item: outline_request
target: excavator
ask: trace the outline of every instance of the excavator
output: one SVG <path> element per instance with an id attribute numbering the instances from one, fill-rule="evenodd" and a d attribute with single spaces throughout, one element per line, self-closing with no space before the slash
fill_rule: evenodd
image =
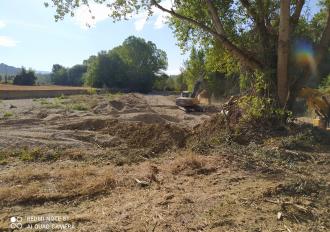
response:
<path id="1" fill-rule="evenodd" d="M 181 92 L 181 96 L 177 98 L 176 99 L 176 105 L 181 109 L 188 113 L 189 112 L 202 112 L 204 111 L 203 104 L 210 104 L 210 99 L 206 90 L 202 90 L 201 85 L 202 87 L 203 78 L 203 74 L 202 77 L 196 81 L 194 85 L 193 92 L 185 91 Z"/>
<path id="2" fill-rule="evenodd" d="M 315 119 L 314 118 L 313 124 L 323 129 L 327 129 L 329 125 L 330 119 L 330 105 L 329 101 L 326 96 L 319 91 L 308 87 L 305 87 L 300 90 L 298 97 L 304 98 L 310 111 L 313 110 L 319 118 Z"/>

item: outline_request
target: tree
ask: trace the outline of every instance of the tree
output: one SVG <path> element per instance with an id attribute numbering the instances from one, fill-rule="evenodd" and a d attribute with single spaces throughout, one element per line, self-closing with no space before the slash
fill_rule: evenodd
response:
<path id="1" fill-rule="evenodd" d="M 22 67 L 21 72 L 17 75 L 14 77 L 13 84 L 18 85 L 34 85 L 37 78 L 34 71 L 30 69 L 30 70 L 27 71 L 24 67 Z"/>
<path id="2" fill-rule="evenodd" d="M 181 44 L 185 44 L 189 41 L 198 42 L 205 46 L 214 46 L 217 42 L 239 65 L 241 70 L 247 71 L 251 73 L 257 72 L 261 72 L 264 79 L 269 85 L 266 92 L 270 92 L 271 97 L 276 102 L 284 97 L 277 96 L 282 94 L 282 89 L 290 89 L 288 103 L 292 102 L 299 90 L 311 76 L 311 71 L 309 67 L 304 67 L 303 77 L 299 76 L 290 76 L 289 81 L 281 83 L 281 78 L 277 79 L 277 71 L 283 72 L 284 63 L 277 68 L 278 60 L 285 59 L 285 52 L 278 53 L 279 32 L 289 23 L 290 27 L 290 35 L 294 34 L 301 19 L 301 13 L 306 0 L 286 1 L 281 2 L 290 2 L 290 17 L 284 17 L 287 11 L 280 10 L 280 6 L 279 1 L 267 0 L 229 0 L 223 1 L 201 0 L 174 1 L 171 9 L 163 7 L 160 0 L 132 1 L 123 1 L 119 0 L 109 1 L 103 1 L 93 0 L 98 3 L 103 3 L 112 9 L 112 18 L 119 20 L 125 18 L 135 12 L 141 11 L 143 9 L 151 13 L 156 9 L 160 10 L 167 13 L 172 16 L 171 23 Z M 315 50 L 315 64 L 318 68 L 329 48 L 330 36 L 330 2 L 327 0 L 321 0 L 322 10 L 326 12 L 327 18 L 325 27 L 319 41 L 314 44 Z M 56 19 L 62 19 L 67 12 L 72 12 L 82 4 L 88 4 L 89 1 L 57 0 L 52 0 L 57 9 Z M 283 102 L 281 99 L 280 106 L 284 107 Z M 286 69 L 294 67 L 290 65 Z M 292 73 L 290 69 L 286 73 Z M 277 91 L 279 86 L 280 91 Z"/>
<path id="3" fill-rule="evenodd" d="M 85 84 L 96 87 L 101 87 L 105 86 L 111 88 L 118 88 L 132 91 L 145 92 L 151 91 L 155 81 L 157 78 L 167 66 L 167 57 L 165 52 L 157 48 L 155 44 L 150 41 L 146 42 L 144 39 L 131 36 L 124 41 L 122 45 L 118 46 L 107 52 L 105 51 L 100 52 L 97 56 L 92 56 L 84 62 L 87 66 L 87 72 L 85 76 Z"/>
<path id="4" fill-rule="evenodd" d="M 166 69 L 168 64 L 166 52 L 165 52 L 160 49 L 158 49 L 154 43 L 150 41 L 146 42 L 143 38 L 139 38 L 134 36 L 130 36 L 124 41 L 122 45 L 114 48 L 111 52 L 117 53 L 122 60 L 125 64 L 127 68 L 126 72 L 127 82 L 127 86 L 129 89 L 141 92 L 149 92 L 152 88 L 157 77 Z"/>
<path id="5" fill-rule="evenodd" d="M 228 72 L 228 70 L 223 69 L 223 65 L 221 68 L 217 67 L 219 63 L 217 58 L 219 58 L 217 54 L 216 56 L 213 55 L 214 49 L 210 48 L 205 49 L 197 49 L 193 46 L 191 50 L 189 60 L 185 61 L 184 68 L 181 75 L 184 82 L 189 90 L 192 91 L 195 83 L 198 79 L 203 78 L 203 88 L 208 90 L 209 94 L 214 96 L 219 97 L 230 94 L 237 93 L 239 89 L 238 80 L 239 74 L 235 73 L 234 71 Z M 223 57 L 220 58 L 223 59 Z"/>
<path id="6" fill-rule="evenodd" d="M 58 64 L 54 64 L 52 68 L 51 79 L 52 83 L 59 85 L 66 85 L 67 83 L 68 76 L 67 75 L 67 69 L 63 66 Z"/>
<path id="7" fill-rule="evenodd" d="M 105 86 L 107 87 L 124 88 L 126 80 L 126 76 L 125 71 L 126 71 L 126 67 L 124 63 L 117 53 L 113 52 L 108 52 L 102 51 L 96 56 L 92 56 L 92 58 L 87 61 L 87 71 L 84 77 L 85 81 L 85 84 L 91 86 L 100 88 Z"/>
<path id="8" fill-rule="evenodd" d="M 51 78 L 52 83 L 53 83 L 57 85 L 80 86 L 83 84 L 83 75 L 86 71 L 87 69 L 86 65 L 76 65 L 70 68 L 66 68 L 63 66 L 58 64 L 54 64 L 52 69 Z"/>
<path id="9" fill-rule="evenodd" d="M 288 93 L 288 67 L 289 51 L 289 47 L 290 17 L 290 1 L 286 0 L 280 0 L 280 23 L 279 28 L 278 45 L 278 49 L 277 70 L 277 79 L 279 103 L 283 106 L 286 104 Z"/>
<path id="10" fill-rule="evenodd" d="M 84 65 L 75 65 L 67 70 L 67 84 L 71 86 L 79 86 L 83 85 L 83 76 L 86 71 L 87 71 L 87 67 Z"/>

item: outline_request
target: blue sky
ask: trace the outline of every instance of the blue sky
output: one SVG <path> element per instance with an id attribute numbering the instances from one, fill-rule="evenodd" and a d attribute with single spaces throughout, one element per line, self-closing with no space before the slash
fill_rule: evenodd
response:
<path id="1" fill-rule="evenodd" d="M 75 18 L 66 17 L 64 21 L 54 22 L 54 8 L 45 8 L 44 5 L 45 0 L 0 0 L 0 63 L 5 63 L 14 66 L 19 67 L 23 66 L 37 70 L 44 71 L 50 71 L 53 64 L 57 63 L 69 67 L 81 63 L 90 56 L 102 50 L 109 50 L 116 46 L 120 45 L 124 39 L 131 35 L 142 37 L 155 43 L 157 47 L 166 51 L 168 56 L 169 64 L 167 73 L 172 74 L 178 74 L 180 69 L 188 54 L 184 55 L 176 45 L 177 42 L 172 32 L 164 22 L 165 15 L 158 11 L 154 16 L 146 22 L 146 14 L 141 14 L 133 17 L 132 20 L 113 23 L 108 16 L 108 9 L 97 4 L 90 6 L 97 18 L 93 21 L 86 9 L 82 8 L 77 11 Z M 312 13 L 316 10 L 316 0 L 307 1 Z M 87 21 L 92 26 L 89 28 L 85 27 Z M 166 0 L 165 5 L 170 4 L 170 0 Z"/>
<path id="2" fill-rule="evenodd" d="M 45 0 L 0 0 L 0 63 L 5 63 L 14 66 L 19 67 L 23 66 L 42 71 L 50 71 L 53 64 L 58 63 L 68 67 L 80 63 L 91 55 L 95 54 L 102 50 L 109 50 L 116 46 L 120 45 L 128 36 L 133 35 L 141 37 L 154 42 L 158 48 L 165 50 L 168 56 L 169 64 L 167 72 L 170 74 L 175 74 L 179 73 L 179 69 L 187 55 L 182 55 L 182 53 L 176 44 L 177 42 L 172 32 L 164 22 L 164 15 L 159 12 L 153 17 L 147 21 L 144 13 L 133 17 L 132 20 L 113 23 L 112 19 L 108 17 L 108 10 L 104 7 L 96 5 L 91 6 L 96 19 L 92 20 L 87 10 L 83 8 L 79 9 L 74 18 L 66 17 L 64 21 L 54 22 L 54 8 L 45 8 L 44 5 Z M 86 22 L 93 25 L 89 28 L 85 26 Z"/>

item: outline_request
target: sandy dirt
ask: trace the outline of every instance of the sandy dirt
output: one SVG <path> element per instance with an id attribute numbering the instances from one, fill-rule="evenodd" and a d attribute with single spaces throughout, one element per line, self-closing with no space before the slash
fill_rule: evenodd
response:
<path id="1" fill-rule="evenodd" d="M 289 150 L 277 146 L 273 140 L 267 141 L 268 147 L 258 147 L 255 143 L 249 146 L 216 144 L 211 145 L 205 142 L 209 138 L 198 138 L 194 144 L 195 130 L 213 126 L 211 119 L 215 112 L 196 113 L 186 114 L 175 106 L 175 96 L 147 95 L 138 94 L 104 95 L 83 95 L 60 98 L 25 100 L 3 100 L 0 104 L 0 231 L 10 231 L 18 225 L 10 221 L 11 217 L 22 219 L 20 231 L 233 231 L 329 231 L 330 226 L 328 205 L 329 201 L 329 154 L 328 150 L 318 151 Z"/>

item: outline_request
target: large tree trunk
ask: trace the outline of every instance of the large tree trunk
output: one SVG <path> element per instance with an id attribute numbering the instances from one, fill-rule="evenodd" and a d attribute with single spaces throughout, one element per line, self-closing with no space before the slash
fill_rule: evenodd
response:
<path id="1" fill-rule="evenodd" d="M 277 69 L 277 92 L 280 104 L 283 108 L 286 104 L 288 93 L 288 68 L 289 48 L 289 44 L 290 22 L 290 1 L 286 0 L 281 0 L 280 5 L 280 24 L 279 31 L 278 46 Z"/>

